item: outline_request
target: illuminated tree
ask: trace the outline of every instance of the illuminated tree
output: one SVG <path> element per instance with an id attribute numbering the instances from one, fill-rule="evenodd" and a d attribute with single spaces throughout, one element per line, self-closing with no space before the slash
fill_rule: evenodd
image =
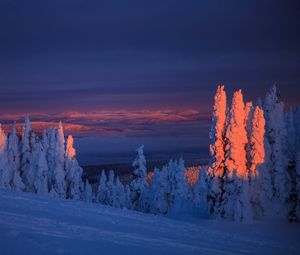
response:
<path id="1" fill-rule="evenodd" d="M 233 220 L 239 218 L 237 219 L 243 220 L 244 208 L 247 208 L 250 202 L 248 199 L 244 200 L 240 197 L 243 191 L 243 185 L 248 179 L 246 152 L 245 148 L 248 141 L 246 132 L 245 109 L 243 99 L 242 91 L 241 90 L 234 92 L 231 108 L 229 115 L 229 122 L 227 127 L 225 136 L 226 144 L 225 148 L 226 152 L 225 157 L 225 164 L 226 176 L 224 180 L 224 192 L 219 216 Z M 239 215 L 235 214 L 237 209 L 239 209 Z"/>
<path id="2" fill-rule="evenodd" d="M 245 146 L 248 140 L 245 125 L 245 112 L 242 91 L 241 90 L 234 92 L 230 114 L 229 121 L 225 136 L 226 140 L 226 153 L 225 166 L 230 176 L 234 170 L 236 170 L 236 174 L 238 178 L 243 178 L 247 176 L 246 159 L 246 155 Z"/>
<path id="3" fill-rule="evenodd" d="M 249 164 L 250 170 L 250 177 L 253 178 L 257 177 L 259 175 L 258 171 L 257 166 L 263 164 L 265 159 L 264 137 L 265 133 L 265 121 L 264 114 L 263 110 L 259 107 L 257 106 L 254 111 L 251 128 L 250 133 L 249 139 L 250 147 Z"/>
<path id="4" fill-rule="evenodd" d="M 76 156 L 76 152 L 73 146 L 73 138 L 70 134 L 67 139 L 66 147 L 65 160 L 66 176 L 67 194 L 67 198 L 79 200 L 81 196 L 81 194 L 83 191 L 82 173 L 83 171 L 81 167 L 79 165 L 75 157 Z"/>

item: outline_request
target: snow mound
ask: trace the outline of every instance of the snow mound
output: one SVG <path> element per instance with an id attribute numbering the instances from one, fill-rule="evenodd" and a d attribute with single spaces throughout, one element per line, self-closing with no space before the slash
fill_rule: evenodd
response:
<path id="1" fill-rule="evenodd" d="M 79 201 L 64 200 L 41 195 L 0 190 L 0 253 L 4 255 L 9 254 L 122 254 L 244 254 L 299 254 L 300 249 L 299 240 L 300 229 L 298 225 L 285 223 L 279 224 L 263 223 L 249 224 L 233 223 L 208 220 L 186 219 L 180 220 L 114 208 L 97 204 L 89 204 Z"/>

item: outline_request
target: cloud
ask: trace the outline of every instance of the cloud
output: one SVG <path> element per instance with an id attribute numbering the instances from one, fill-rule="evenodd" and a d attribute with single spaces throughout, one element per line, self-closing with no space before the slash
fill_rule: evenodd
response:
<path id="1" fill-rule="evenodd" d="M 12 123 L 16 120 L 18 132 L 21 132 L 22 128 L 22 123 L 25 117 L 29 116 L 31 120 L 33 130 L 39 132 L 42 130 L 51 126 L 56 126 L 59 121 L 63 122 L 64 128 L 67 133 L 79 134 L 88 133 L 101 133 L 105 132 L 118 133 L 124 133 L 128 135 L 150 134 L 158 130 L 162 134 L 169 134 L 171 135 L 181 130 L 185 127 L 190 127 L 190 131 L 204 123 L 205 126 L 209 122 L 206 114 L 200 112 L 200 110 L 191 108 L 193 109 L 175 110 L 171 109 L 157 110 L 137 110 L 133 111 L 127 110 L 105 110 L 89 112 L 80 112 L 76 111 L 57 113 L 59 114 L 35 113 L 7 114 L 0 115 L 0 119 L 3 124 L 6 131 L 8 132 Z"/>

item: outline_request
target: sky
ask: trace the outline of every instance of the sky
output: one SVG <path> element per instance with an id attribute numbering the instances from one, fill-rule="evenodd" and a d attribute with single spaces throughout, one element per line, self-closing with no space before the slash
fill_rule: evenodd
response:
<path id="1" fill-rule="evenodd" d="M 58 117 L 67 112 L 85 113 L 105 111 L 112 115 L 120 110 L 143 114 L 143 110 L 162 112 L 166 110 L 177 112 L 192 110 L 199 111 L 199 119 L 208 119 L 212 110 L 213 98 L 217 85 L 223 83 L 230 95 L 233 90 L 241 88 L 248 100 L 255 100 L 259 96 L 263 97 L 268 88 L 276 82 L 288 106 L 300 103 L 300 1 L 265 1 L 261 0 L 229 1 L 163 1 L 125 1 L 121 0 L 99 1 L 70 0 L 32 1 L 0 0 L 0 114 L 44 114 L 49 120 L 49 115 Z"/>

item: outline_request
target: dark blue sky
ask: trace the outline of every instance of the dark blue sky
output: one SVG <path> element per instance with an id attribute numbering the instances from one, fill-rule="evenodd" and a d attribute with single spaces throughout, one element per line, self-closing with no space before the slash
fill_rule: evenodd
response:
<path id="1" fill-rule="evenodd" d="M 15 112 L 34 111 L 57 112 L 73 110 L 86 111 L 101 109 L 180 108 L 196 107 L 210 112 L 212 100 L 217 84 L 224 83 L 228 90 L 243 88 L 248 99 L 253 99 L 263 94 L 276 80 L 288 104 L 296 104 L 300 102 L 300 1 L 199 1 L 140 1 L 114 1 L 54 0 L 48 1 L 0 0 L 0 112 Z"/>

